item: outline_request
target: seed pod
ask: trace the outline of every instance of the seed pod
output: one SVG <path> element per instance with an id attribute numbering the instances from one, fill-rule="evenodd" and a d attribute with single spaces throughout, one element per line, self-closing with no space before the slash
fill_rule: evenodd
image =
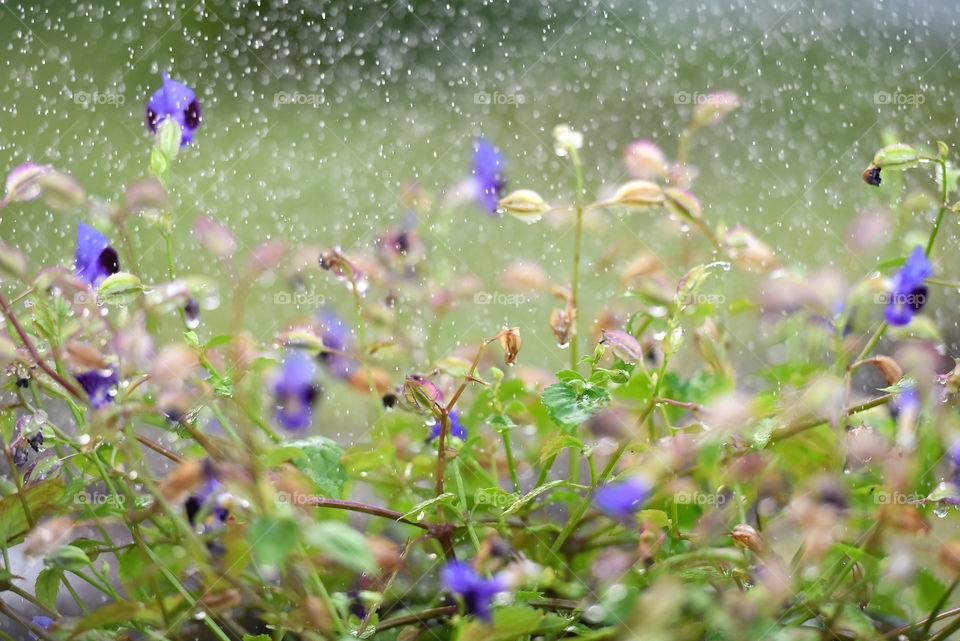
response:
<path id="1" fill-rule="evenodd" d="M 645 209 L 659 206 L 663 204 L 665 199 L 664 193 L 661 187 L 655 183 L 643 180 L 635 180 L 622 185 L 617 191 L 611 200 L 612 204 L 633 208 Z"/>
<path id="2" fill-rule="evenodd" d="M 521 189 L 513 192 L 504 197 L 499 201 L 498 208 L 517 219 L 529 224 L 539 221 L 544 213 L 550 208 L 537 192 L 527 189 Z"/>
<path id="3" fill-rule="evenodd" d="M 501 332 L 499 340 L 504 352 L 504 356 L 505 364 L 511 365 L 515 362 L 522 344 L 518 326 L 512 328 L 506 328 Z"/>
<path id="4" fill-rule="evenodd" d="M 564 308 L 557 308 L 552 311 L 550 319 L 550 324 L 553 331 L 556 342 L 561 347 L 566 347 L 572 338 L 576 333 L 576 311 L 571 305 Z"/>

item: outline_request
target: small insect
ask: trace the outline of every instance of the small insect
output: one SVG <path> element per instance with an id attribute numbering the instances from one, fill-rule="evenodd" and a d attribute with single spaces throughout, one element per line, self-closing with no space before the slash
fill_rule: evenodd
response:
<path id="1" fill-rule="evenodd" d="M 880 167 L 872 165 L 863 172 L 862 177 L 867 184 L 874 186 L 878 186 L 881 184 Z"/>

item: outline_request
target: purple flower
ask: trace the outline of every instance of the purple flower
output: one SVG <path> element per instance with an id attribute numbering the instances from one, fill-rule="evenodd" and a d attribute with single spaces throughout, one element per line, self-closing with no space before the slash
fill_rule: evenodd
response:
<path id="1" fill-rule="evenodd" d="M 485 621 L 489 621 L 491 616 L 493 599 L 499 593 L 504 591 L 506 587 L 502 579 L 496 577 L 492 578 L 486 578 L 480 575 L 468 564 L 460 561 L 450 561 L 441 572 L 441 579 L 447 589 L 456 594 L 463 599 L 468 614 L 474 615 Z"/>
<path id="2" fill-rule="evenodd" d="M 312 406 L 319 392 L 318 386 L 314 381 L 316 370 L 313 361 L 301 352 L 292 352 L 285 361 L 279 378 L 273 387 L 277 400 L 277 418 L 284 427 L 291 430 L 298 430 L 309 426 L 312 418 Z"/>
<path id="3" fill-rule="evenodd" d="M 185 503 L 185 509 L 188 520 L 192 526 L 197 516 L 210 500 L 213 495 L 221 489 L 221 484 L 215 477 L 215 469 L 213 463 L 207 458 L 203 463 L 205 482 L 198 492 L 187 499 Z M 228 510 L 221 505 L 215 503 L 212 512 L 216 520 L 222 523 L 226 521 L 228 516 Z"/>
<path id="4" fill-rule="evenodd" d="M 638 510 L 649 495 L 650 489 L 645 481 L 637 477 L 633 477 L 618 483 L 611 483 L 601 488 L 597 491 L 593 501 L 597 508 L 620 520 L 628 520 L 632 514 Z"/>
<path id="5" fill-rule="evenodd" d="M 53 619 L 46 616 L 38 615 L 33 617 L 32 618 L 32 623 L 39 628 L 43 630 L 49 630 L 54 623 Z M 36 635 L 31 633 L 30 637 L 34 639 L 38 638 Z"/>
<path id="6" fill-rule="evenodd" d="M 192 142 L 194 133 L 200 125 L 201 119 L 200 107 L 196 99 L 194 91 L 185 85 L 171 79 L 167 73 L 163 72 L 163 84 L 153 95 L 148 102 L 146 110 L 146 116 L 147 124 L 151 131 L 155 133 L 160 123 L 167 118 L 171 118 L 177 122 L 181 130 L 181 147 Z"/>
<path id="7" fill-rule="evenodd" d="M 348 326 L 336 312 L 325 308 L 318 313 L 317 330 L 325 347 L 341 352 L 350 351 L 350 335 Z M 348 379 L 354 368 L 354 359 L 341 353 L 323 352 L 319 355 L 320 362 L 336 376 L 342 379 Z"/>
<path id="8" fill-rule="evenodd" d="M 504 159 L 497 149 L 484 139 L 478 139 L 474 146 L 473 168 L 474 196 L 478 204 L 488 213 L 495 213 L 506 182 L 503 175 Z"/>
<path id="9" fill-rule="evenodd" d="M 91 404 L 96 410 L 113 401 L 112 389 L 117 384 L 118 380 L 116 371 L 112 369 L 105 370 L 92 370 L 79 374 L 74 375 L 76 379 L 88 395 Z"/>
<path id="10" fill-rule="evenodd" d="M 885 317 L 888 323 L 895 326 L 907 325 L 915 314 L 922 308 L 926 301 L 927 295 L 927 288 L 924 284 L 924 280 L 932 274 L 932 268 L 921 246 L 917 246 L 904 265 L 893 277 L 889 294 L 889 300 L 885 313 Z"/>
<path id="11" fill-rule="evenodd" d="M 449 418 L 450 426 L 449 435 L 465 440 L 467 436 L 467 432 L 461 421 L 457 412 L 454 410 L 449 413 Z M 438 422 L 432 427 L 429 439 L 431 441 L 439 437 L 441 432 L 441 423 Z"/>
<path id="12" fill-rule="evenodd" d="M 83 222 L 79 222 L 77 229 L 77 248 L 75 254 L 75 272 L 78 277 L 92 286 L 96 286 L 99 281 L 119 271 L 119 261 L 117 251 L 110 246 L 108 238 L 97 230 Z"/>

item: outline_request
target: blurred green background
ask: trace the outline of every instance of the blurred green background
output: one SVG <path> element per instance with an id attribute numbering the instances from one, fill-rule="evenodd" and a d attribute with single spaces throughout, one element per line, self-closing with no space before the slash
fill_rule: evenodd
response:
<path id="1" fill-rule="evenodd" d="M 709 220 L 745 224 L 772 246 L 784 264 L 812 270 L 828 264 L 856 279 L 901 249 L 895 241 L 885 256 L 848 248 L 848 225 L 858 213 L 888 198 L 859 179 L 888 129 L 919 146 L 933 147 L 938 137 L 956 144 L 960 35 L 954 2 L 680 2 L 494 3 L 394 2 L 50 2 L 0 2 L 0 168 L 4 172 L 25 161 L 51 163 L 72 173 L 95 195 L 115 200 L 126 184 L 146 176 L 151 138 L 144 124 L 143 108 L 164 70 L 197 90 L 204 117 L 195 144 L 185 149 L 172 172 L 177 270 L 217 275 L 216 265 L 198 251 L 188 229 L 197 212 L 209 212 L 233 227 L 242 241 L 240 254 L 268 239 L 341 246 L 348 252 L 368 249 L 381 231 L 406 215 L 396 193 L 411 178 L 440 193 L 469 174 L 472 140 L 483 135 L 504 151 L 510 188 L 537 188 L 549 201 L 568 201 L 573 190 L 572 171 L 552 150 L 551 129 L 563 121 L 585 133 L 584 161 L 590 195 L 603 195 L 625 180 L 622 149 L 637 137 L 658 141 L 671 156 L 692 108 L 690 96 L 716 89 L 735 90 L 743 108 L 694 140 L 691 159 L 701 170 L 694 186 Z M 500 268 L 518 258 L 538 261 L 558 284 L 568 281 L 573 237 L 567 228 L 492 218 L 468 205 L 438 209 L 421 235 L 434 248 L 436 268 L 476 275 L 494 293 Z M 560 368 L 568 355 L 554 347 L 547 319 L 555 300 L 544 294 L 519 305 L 466 305 L 442 329 L 441 344 L 477 341 L 507 323 L 524 327 L 526 362 Z M 0 211 L 0 236 L 24 249 L 34 267 L 72 262 L 74 221 L 35 202 Z M 582 318 L 589 319 L 617 293 L 616 266 L 599 261 L 614 237 L 657 251 L 665 245 L 651 215 L 634 214 L 612 218 L 604 235 L 587 234 Z M 272 304 L 281 282 L 255 289 L 247 324 L 260 339 L 269 336 L 299 310 Z M 350 296 L 328 275 L 311 266 L 302 276 L 305 290 L 350 314 Z M 160 235 L 142 224 L 136 240 L 146 264 L 163 276 Z M 766 362 L 763 341 L 752 326 L 733 351 L 756 363 Z M 943 292 L 940 325 L 957 326 L 944 311 L 957 304 L 957 293 Z M 945 257 L 958 244 L 954 225 L 940 235 Z M 207 314 L 201 333 L 231 314 L 222 309 Z M 750 292 L 732 280 L 725 291 L 734 297 Z M 913 183 L 932 188 L 929 177 L 917 174 Z M 930 224 L 921 218 L 908 227 L 926 231 Z"/>

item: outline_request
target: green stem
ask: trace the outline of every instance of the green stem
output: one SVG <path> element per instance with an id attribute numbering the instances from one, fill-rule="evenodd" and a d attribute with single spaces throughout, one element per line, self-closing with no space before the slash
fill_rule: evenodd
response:
<path id="1" fill-rule="evenodd" d="M 938 161 L 941 167 L 942 188 L 941 191 L 941 204 L 934 226 L 932 230 L 924 253 L 929 257 L 932 251 L 934 243 L 938 233 L 943 217 L 948 209 L 947 202 L 948 197 L 947 170 L 946 161 L 940 158 Z"/>
<path id="2" fill-rule="evenodd" d="M 578 296 L 584 208 L 578 203 L 575 208 L 576 216 L 576 221 L 570 305 L 574 314 L 572 332 L 570 343 L 570 369 L 575 370 L 577 366 L 578 352 L 579 321 Z M 574 166 L 576 181 L 576 202 L 580 203 L 584 196 L 584 186 L 582 164 L 577 150 L 572 147 L 568 149 Z"/>
<path id="3" fill-rule="evenodd" d="M 514 492 L 520 493 L 520 487 L 514 459 L 509 434 L 505 429 L 502 434 L 507 461 L 514 489 Z"/>
<path id="4" fill-rule="evenodd" d="M 468 532 L 478 554 L 480 547 L 480 542 L 471 519 L 467 514 L 468 506 L 466 496 L 465 488 L 459 466 L 459 459 L 454 459 L 451 466 L 456 481 L 459 497 L 463 511 L 465 515 L 463 519 L 466 525 Z"/>

